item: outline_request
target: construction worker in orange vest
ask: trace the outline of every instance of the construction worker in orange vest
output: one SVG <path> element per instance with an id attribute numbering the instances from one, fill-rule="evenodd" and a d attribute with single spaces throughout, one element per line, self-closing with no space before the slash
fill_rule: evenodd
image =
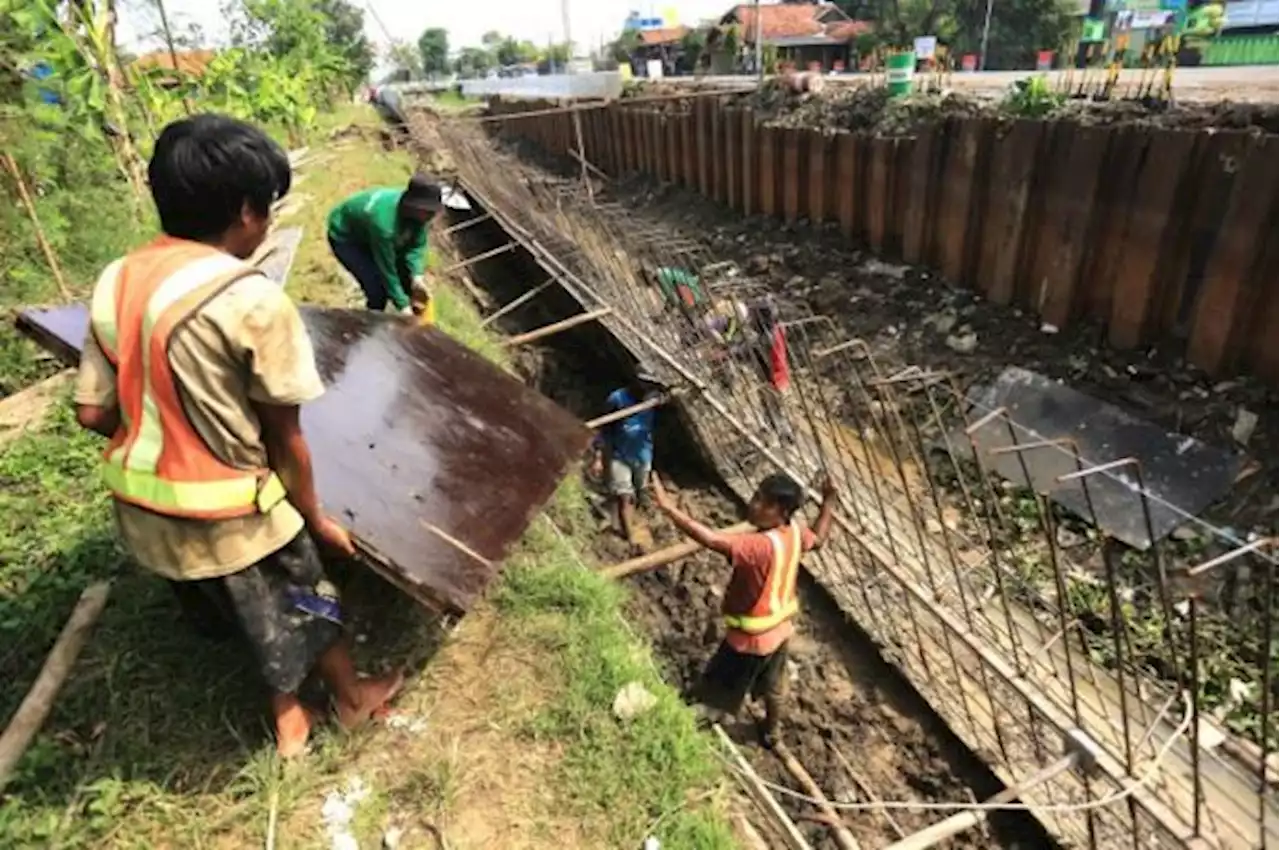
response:
<path id="1" fill-rule="evenodd" d="M 298 311 L 282 288 L 246 262 L 267 237 L 271 205 L 287 193 L 292 179 L 287 155 L 260 129 L 229 117 L 202 114 L 167 125 L 157 140 L 147 174 L 164 234 L 106 267 L 93 290 L 90 324 L 74 393 L 79 425 L 110 439 L 102 467 L 124 543 L 139 565 L 169 580 L 181 605 L 199 631 L 220 639 L 234 630 L 246 639 L 271 695 L 279 753 L 287 758 L 304 752 L 312 723 L 296 692 L 314 668 L 330 687 L 340 723 L 349 728 L 370 718 L 400 687 L 402 677 L 359 678 L 342 637 L 342 610 L 334 586 L 326 579 L 316 543 L 343 556 L 356 552 L 348 532 L 323 512 L 315 491 L 310 453 L 299 423 L 299 407 L 324 393 L 311 342 Z"/>
<path id="2" fill-rule="evenodd" d="M 797 581 L 802 554 L 825 545 L 832 525 L 836 491 L 828 478 L 822 485 L 822 504 L 813 530 L 806 528 L 794 517 L 806 498 L 800 485 L 787 475 L 773 474 L 761 481 L 747 507 L 747 519 L 758 531 L 732 534 L 718 532 L 690 517 L 677 506 L 656 475 L 651 479 L 655 505 L 666 514 L 680 531 L 704 547 L 727 557 L 734 569 L 722 603 L 727 634 L 693 690 L 697 700 L 713 710 L 736 715 L 748 695 L 763 700 L 766 714 L 760 732 L 762 744 L 771 749 L 775 744 L 788 686 L 786 666 L 787 643 L 794 632 L 792 621 L 798 610 Z"/>

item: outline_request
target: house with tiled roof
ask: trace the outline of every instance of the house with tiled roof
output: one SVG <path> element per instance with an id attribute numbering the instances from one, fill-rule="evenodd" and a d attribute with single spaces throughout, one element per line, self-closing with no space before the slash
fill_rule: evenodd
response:
<path id="1" fill-rule="evenodd" d="M 727 11 L 719 20 L 721 32 L 730 27 L 736 28 L 738 42 L 749 57 L 753 53 L 758 30 L 762 44 L 776 49 L 780 67 L 825 71 L 838 70 L 850 67 L 854 58 L 853 42 L 860 35 L 871 31 L 871 25 L 863 21 L 855 21 L 833 3 L 789 3 L 762 5 L 740 4 Z"/>
<path id="2" fill-rule="evenodd" d="M 161 85 L 177 85 L 180 78 L 195 78 L 202 77 L 207 67 L 217 54 L 214 50 L 203 49 L 170 51 L 165 49 L 148 52 L 138 57 L 130 65 L 135 69 L 145 72 L 155 72 Z M 171 72 L 176 68 L 179 74 L 165 73 Z"/>
<path id="3" fill-rule="evenodd" d="M 672 75 L 681 66 L 684 40 L 690 29 L 682 25 L 671 27 L 641 30 L 637 32 L 637 39 L 630 55 L 632 65 L 636 74 L 644 74 L 650 60 L 657 60 L 662 62 L 665 75 Z"/>

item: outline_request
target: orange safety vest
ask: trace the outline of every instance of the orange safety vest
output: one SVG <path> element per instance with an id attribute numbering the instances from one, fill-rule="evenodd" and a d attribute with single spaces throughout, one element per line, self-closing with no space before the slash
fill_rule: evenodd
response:
<path id="1" fill-rule="evenodd" d="M 781 624 L 798 612 L 798 602 L 796 587 L 802 552 L 802 531 L 793 519 L 787 530 L 776 528 L 766 533 L 772 547 L 772 565 L 760 594 L 750 609 L 744 612 L 732 613 L 726 612 L 725 623 L 729 627 L 753 634 L 764 633 Z"/>
<path id="2" fill-rule="evenodd" d="M 220 461 L 188 420 L 168 355 L 171 338 L 202 306 L 233 283 L 257 271 L 253 267 L 208 245 L 162 236 L 149 245 L 109 264 L 96 283 L 91 304 L 91 327 L 98 344 L 115 370 L 120 423 L 104 454 L 103 477 L 116 498 L 168 516 L 212 520 L 267 512 L 286 497 L 284 485 L 271 469 L 241 469 Z"/>

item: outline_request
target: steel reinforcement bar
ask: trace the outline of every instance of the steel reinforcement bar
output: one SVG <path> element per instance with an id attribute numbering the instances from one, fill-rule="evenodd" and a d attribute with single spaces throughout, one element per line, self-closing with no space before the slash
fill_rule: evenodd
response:
<path id="1" fill-rule="evenodd" d="M 762 474 L 783 469 L 814 491 L 820 474 L 830 474 L 841 495 L 840 535 L 808 568 L 850 617 L 869 633 L 958 735 L 1011 786 L 1044 772 L 1071 750 L 1087 768 L 1055 774 L 1021 796 L 1049 830 L 1069 844 L 1092 847 L 1276 847 L 1275 740 L 1276 572 L 1273 541 L 1226 541 L 1223 554 L 1193 567 L 1173 569 L 1161 545 L 1134 551 L 1053 505 L 1044 493 L 998 475 L 992 469 L 1000 453 L 1023 460 L 1032 452 L 1057 452 L 1068 466 L 1054 486 L 1079 488 L 1091 513 L 1099 480 L 1122 481 L 1146 517 L 1154 499 L 1133 459 L 1085 458 L 1070 444 L 1044 439 L 1003 411 L 977 408 L 949 374 L 886 365 L 861 341 L 841 338 L 838 324 L 715 257 L 688 235 L 642 223 L 595 187 L 527 165 L 477 124 L 441 124 L 417 115 L 409 123 L 419 144 L 448 148 L 466 191 L 587 311 L 601 311 L 599 321 L 638 359 L 683 391 L 676 409 L 729 484 L 745 499 Z M 727 344 L 708 317 L 770 303 L 789 350 L 793 381 L 784 392 L 769 384 L 752 352 Z M 660 279 L 674 270 L 689 275 L 702 297 L 691 305 L 664 299 Z M 1224 575 L 1250 588 L 1227 603 L 1217 590 Z M 1222 659 L 1229 659 L 1240 688 L 1221 678 Z"/>

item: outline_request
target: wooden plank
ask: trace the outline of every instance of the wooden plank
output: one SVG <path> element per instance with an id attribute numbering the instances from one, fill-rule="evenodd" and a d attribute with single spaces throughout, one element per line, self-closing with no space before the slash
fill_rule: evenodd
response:
<path id="1" fill-rule="evenodd" d="M 742 211 L 744 215 L 752 215 L 759 210 L 759 172 L 757 144 L 758 136 L 754 112 L 750 109 L 743 109 L 741 116 L 741 183 Z"/>
<path id="2" fill-rule="evenodd" d="M 879 253 L 883 251 L 888 220 L 891 214 L 890 172 L 893 143 L 891 139 L 871 138 L 869 142 L 869 162 L 866 219 L 867 242 L 872 251 Z"/>
<path id="3" fill-rule="evenodd" d="M 808 132 L 808 215 L 811 225 L 822 225 L 828 214 L 828 199 L 829 193 L 828 173 L 835 170 L 829 164 L 833 138 L 817 128 Z"/>
<path id="4" fill-rule="evenodd" d="M 851 133 L 843 133 L 837 136 L 835 145 L 836 179 L 834 186 L 835 204 L 842 234 L 849 240 L 854 237 L 855 209 L 857 204 L 855 172 L 856 166 L 856 139 Z"/>
<path id="5" fill-rule="evenodd" d="M 621 108 L 612 103 L 606 110 L 607 116 L 607 129 L 609 141 L 609 172 L 616 177 L 622 176 L 625 171 L 623 165 L 622 142 L 623 133 L 621 115 Z"/>
<path id="6" fill-rule="evenodd" d="M 619 150 L 621 158 L 621 174 L 628 175 L 633 174 L 632 155 L 632 142 L 631 137 L 632 123 L 631 110 L 619 107 L 618 116 L 619 128 Z"/>
<path id="7" fill-rule="evenodd" d="M 711 198 L 722 204 L 726 199 L 725 170 L 724 117 L 719 98 L 708 98 L 710 145 L 709 161 L 711 188 Z"/>
<path id="8" fill-rule="evenodd" d="M 1192 179 L 1190 174 L 1197 135 L 1189 132 L 1160 132 L 1140 131 L 1145 139 L 1142 161 L 1121 241 L 1124 247 L 1105 284 L 1110 293 L 1111 306 L 1108 334 L 1109 343 L 1121 349 L 1136 347 L 1144 341 L 1154 322 L 1154 312 L 1158 303 L 1156 291 L 1161 284 L 1160 268 L 1163 252 L 1175 250 L 1174 243 L 1181 229 L 1179 224 L 1185 217 L 1178 214 L 1177 202 Z"/>
<path id="9" fill-rule="evenodd" d="M 784 222 L 794 224 L 801 212 L 801 159 L 802 131 L 796 128 L 780 129 L 782 154 L 781 174 L 782 188 L 782 209 Z"/>
<path id="10" fill-rule="evenodd" d="M 1171 250 L 1164 252 L 1158 274 L 1163 282 L 1157 291 L 1158 303 L 1156 317 L 1158 330 L 1181 336 L 1186 333 L 1204 276 L 1204 269 L 1226 212 L 1236 171 L 1240 166 L 1250 136 L 1240 132 L 1224 132 L 1213 134 L 1197 134 L 1193 183 L 1175 201 L 1175 207 L 1187 211 L 1188 217 Z"/>
<path id="11" fill-rule="evenodd" d="M 1137 127 L 1114 128 L 1103 166 L 1095 202 L 1097 210 L 1088 243 L 1092 247 L 1085 259 L 1081 285 L 1082 311 L 1090 317 L 1105 322 L 1110 318 L 1112 306 L 1111 280 L 1127 248 L 1124 241 L 1126 224 L 1136 199 L 1138 179 L 1150 136 L 1149 132 Z"/>
<path id="12" fill-rule="evenodd" d="M 684 180 L 685 186 L 695 190 L 698 186 L 698 162 L 695 115 L 692 109 L 686 109 L 681 115 L 681 126 Z"/>
<path id="13" fill-rule="evenodd" d="M 927 262 L 933 229 L 933 191 L 937 188 L 935 155 L 943 143 L 940 129 L 935 125 L 923 129 L 916 138 L 907 175 L 907 192 L 902 254 L 904 262 L 914 265 L 921 265 Z"/>
<path id="14" fill-rule="evenodd" d="M 1247 316 L 1260 304 L 1264 287 L 1277 288 L 1275 263 L 1260 280 L 1257 267 L 1269 234 L 1274 235 L 1276 224 L 1277 159 L 1280 155 L 1276 136 L 1252 142 L 1241 162 L 1218 237 L 1207 263 L 1191 322 L 1188 355 L 1190 362 L 1212 374 L 1218 374 L 1233 366 L 1246 345 L 1244 333 L 1248 328 Z"/>
<path id="15" fill-rule="evenodd" d="M 1091 219 L 1096 183 L 1109 136 L 1108 130 L 1059 122 L 1053 128 L 1051 167 L 1045 186 L 1043 216 L 1039 226 L 1030 292 L 1031 303 L 1046 324 L 1064 328 L 1076 311 L 1078 284 Z"/>
<path id="16" fill-rule="evenodd" d="M 1043 122 L 1019 120 L 1012 123 L 1003 134 L 998 131 L 992 142 L 989 184 L 977 276 L 978 286 L 990 300 L 1000 304 L 1009 304 L 1015 292 L 1022 254 L 1027 250 L 1026 218 L 1043 140 Z"/>
<path id="17" fill-rule="evenodd" d="M 761 212 L 768 216 L 777 216 L 780 211 L 780 201 L 778 189 L 778 129 L 770 126 L 761 125 L 758 132 L 759 154 L 759 191 Z"/>
<path id="18" fill-rule="evenodd" d="M 696 124 L 697 153 L 698 165 L 698 191 L 706 197 L 710 196 L 711 179 L 710 174 L 710 159 L 711 153 L 710 144 L 709 101 L 704 98 L 694 100 L 694 112 Z"/>
<path id="19" fill-rule="evenodd" d="M 664 115 L 655 111 L 652 116 L 652 132 L 654 148 L 654 170 L 657 177 L 664 182 L 670 182 L 670 175 L 668 169 L 666 119 Z"/>
<path id="20" fill-rule="evenodd" d="M 740 110 L 726 107 L 724 111 L 723 132 L 723 148 L 725 152 L 725 203 L 734 210 L 741 210 L 741 195 L 742 177 L 741 154 L 742 139 Z"/>
<path id="21" fill-rule="evenodd" d="M 679 116 L 673 113 L 667 115 L 664 119 L 664 125 L 666 133 L 666 155 L 668 179 L 678 185 L 683 182 L 682 161 L 680 146 L 681 139 L 678 131 L 680 123 Z"/>
<path id="22" fill-rule="evenodd" d="M 980 232 L 981 222 L 975 220 L 971 206 L 977 161 L 982 140 L 982 125 L 976 120 L 961 120 L 948 122 L 948 132 L 952 136 L 942 180 L 937 220 L 936 265 L 946 279 L 955 284 L 965 284 L 971 282 L 969 246 L 971 242 L 970 236 Z"/>
<path id="23" fill-rule="evenodd" d="M 892 139 L 892 149 L 889 161 L 889 178 L 888 189 L 890 200 L 890 214 L 887 220 L 883 251 L 884 256 L 901 259 L 906 206 L 906 191 L 905 176 L 910 167 L 915 139 L 907 137 Z"/>
<path id="24" fill-rule="evenodd" d="M 1249 346 L 1245 365 L 1253 374 L 1267 381 L 1274 383 L 1280 373 L 1277 341 L 1280 337 L 1280 287 L 1272 286 L 1265 287 L 1263 302 L 1254 314 L 1252 326 L 1246 336 Z M 1277 231 L 1274 223 L 1267 237 L 1267 241 L 1259 271 L 1277 268 Z"/>

